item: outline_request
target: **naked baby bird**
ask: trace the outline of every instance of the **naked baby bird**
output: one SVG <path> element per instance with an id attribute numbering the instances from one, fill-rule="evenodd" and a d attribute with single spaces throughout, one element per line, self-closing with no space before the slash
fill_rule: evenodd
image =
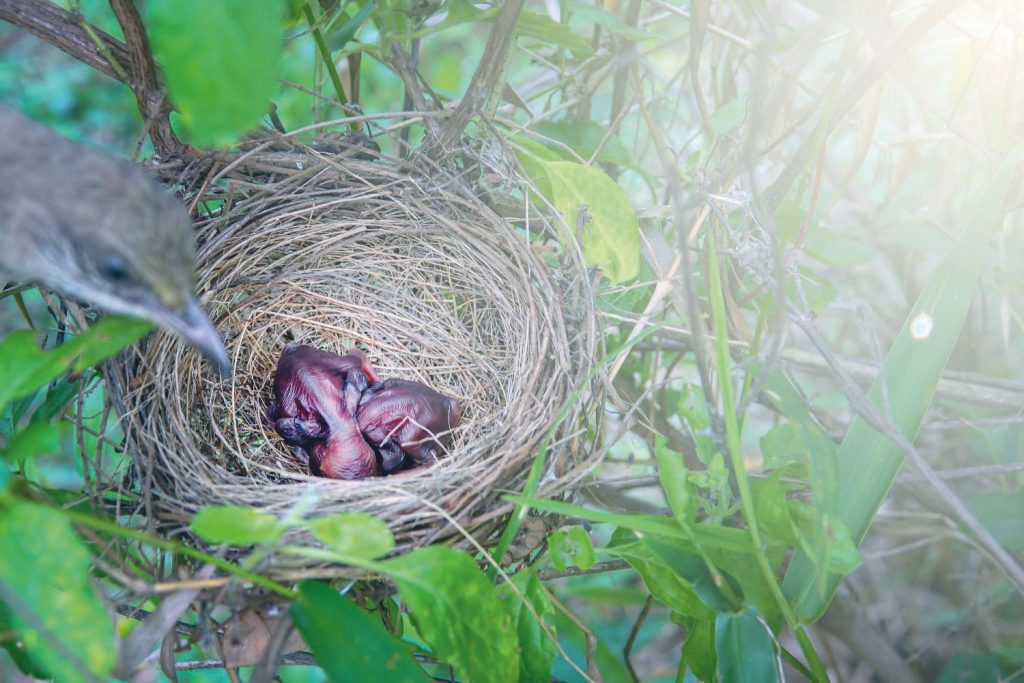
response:
<path id="1" fill-rule="evenodd" d="M 362 395 L 356 417 L 362 434 L 379 452 L 382 459 L 381 468 L 384 475 L 402 469 L 407 455 L 418 466 L 431 465 L 451 443 L 451 431 L 461 422 L 461 410 L 458 402 L 418 382 L 396 378 L 390 378 L 380 383 L 371 385 Z"/>
<path id="2" fill-rule="evenodd" d="M 370 381 L 376 381 L 376 375 L 363 352 L 355 347 L 343 356 L 298 344 L 288 344 L 282 352 L 274 378 L 274 399 L 268 407 L 267 416 L 280 436 L 289 444 L 296 448 L 300 458 L 308 461 L 313 474 L 337 478 L 360 478 L 376 474 L 376 457 L 371 447 L 361 438 L 355 418 L 360 395 Z"/>

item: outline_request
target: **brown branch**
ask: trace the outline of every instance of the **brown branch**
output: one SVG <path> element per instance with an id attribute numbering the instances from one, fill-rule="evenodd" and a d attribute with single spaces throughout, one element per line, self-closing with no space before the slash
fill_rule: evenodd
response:
<path id="1" fill-rule="evenodd" d="M 130 62 L 130 56 L 125 45 L 112 36 L 94 27 L 88 27 L 102 43 L 102 48 L 95 43 L 83 25 L 87 25 L 80 16 L 46 0 L 0 0 L 0 18 L 26 31 L 95 69 L 114 79 L 131 85 L 122 77 Z M 107 55 L 116 61 L 117 65 L 111 65 Z"/>
<path id="2" fill-rule="evenodd" d="M 133 89 L 139 110 L 146 124 L 146 128 L 152 140 L 155 152 L 159 157 L 166 158 L 178 155 L 182 150 L 182 145 L 174 133 L 169 118 L 171 107 L 166 97 L 159 73 L 153 58 L 144 25 L 137 9 L 131 0 L 110 0 L 110 5 L 122 29 L 129 54 Z"/>
<path id="3" fill-rule="evenodd" d="M 47 0 L 0 0 L 0 18 L 30 33 L 102 73 L 132 88 L 156 152 L 162 159 L 180 154 L 183 147 L 174 134 L 169 121 L 170 106 L 165 97 L 161 76 L 153 60 L 145 30 L 138 12 L 130 0 L 111 0 L 111 5 L 127 40 L 126 44 L 86 22 L 78 13 L 67 10 Z"/>
<path id="4" fill-rule="evenodd" d="M 517 19 L 526 0 L 510 0 L 503 5 L 485 46 L 481 61 L 474 73 L 466 93 L 442 129 L 438 140 L 427 147 L 426 154 L 432 156 L 443 155 L 453 148 L 473 116 L 481 112 L 485 112 L 495 103 L 502 90 L 497 86 L 503 84 Z"/>
<path id="5" fill-rule="evenodd" d="M 628 637 L 622 653 L 629 672 L 634 683 L 640 683 L 640 679 L 636 672 L 631 660 L 631 656 L 634 645 L 640 629 L 650 613 L 653 604 L 654 596 L 649 594 L 646 601 L 637 618 L 632 628 Z"/>

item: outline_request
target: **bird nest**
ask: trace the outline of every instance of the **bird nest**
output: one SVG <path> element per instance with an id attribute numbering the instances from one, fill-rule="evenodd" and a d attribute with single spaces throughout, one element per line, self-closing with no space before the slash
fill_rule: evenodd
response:
<path id="1" fill-rule="evenodd" d="M 234 365 L 233 376 L 221 379 L 195 350 L 161 331 L 113 364 L 112 393 L 123 415 L 126 447 L 134 459 L 150 519 L 167 535 L 187 534 L 188 522 L 201 507 L 213 504 L 242 505 L 283 516 L 305 500 L 311 515 L 362 510 L 387 522 L 401 550 L 454 537 L 467 529 L 481 543 L 491 542 L 510 506 L 499 497 L 520 490 L 544 438 L 549 435 L 541 493 L 550 497 L 571 488 L 585 475 L 593 461 L 599 415 L 593 383 L 598 341 L 589 276 L 572 239 L 557 233 L 539 217 L 515 225 L 495 213 L 453 176 L 395 160 L 341 160 L 295 151 L 246 155 L 195 198 L 199 209 L 197 279 L 201 301 L 223 336 Z M 349 481 L 316 478 L 265 421 L 275 367 L 283 346 L 294 341 L 342 354 L 353 345 L 363 348 L 380 377 L 399 377 L 421 381 L 460 402 L 464 413 L 448 452 L 435 465 L 392 476 Z M 315 544 L 307 532 L 295 531 L 291 543 Z M 299 568 L 282 565 L 270 572 L 296 576 Z"/>

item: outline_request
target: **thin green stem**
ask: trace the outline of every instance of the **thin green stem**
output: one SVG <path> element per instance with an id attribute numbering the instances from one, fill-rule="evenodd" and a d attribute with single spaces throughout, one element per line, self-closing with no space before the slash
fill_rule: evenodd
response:
<path id="1" fill-rule="evenodd" d="M 324 65 L 332 81 L 338 101 L 343 107 L 349 103 L 346 96 L 329 48 L 320 30 L 317 26 L 317 21 L 308 2 L 307 2 L 303 7 L 303 12 L 310 26 L 313 37 Z M 351 124 L 352 130 L 357 130 L 356 124 Z"/>
<path id="2" fill-rule="evenodd" d="M 133 540 L 180 554 L 211 564 L 227 572 L 291 600 L 296 597 L 295 592 L 282 584 L 239 567 L 232 563 L 199 550 L 174 541 L 160 538 L 138 530 L 125 528 L 117 524 L 94 517 L 90 514 L 54 507 L 54 509 L 79 525 L 116 536 Z"/>
<path id="3" fill-rule="evenodd" d="M 713 319 L 716 363 L 726 431 L 726 438 L 729 460 L 735 476 L 740 497 L 741 508 L 749 530 L 757 563 L 767 585 L 788 625 L 796 631 L 804 653 L 811 665 L 811 670 L 825 670 L 807 636 L 800 638 L 803 629 L 798 626 L 797 617 L 785 597 L 765 552 L 758 523 L 754 500 L 741 449 L 739 421 L 735 408 L 731 375 L 732 360 L 730 355 L 723 288 L 714 238 L 712 234 L 708 240 L 708 283 Z M 827 677 L 816 680 L 828 681 Z"/>

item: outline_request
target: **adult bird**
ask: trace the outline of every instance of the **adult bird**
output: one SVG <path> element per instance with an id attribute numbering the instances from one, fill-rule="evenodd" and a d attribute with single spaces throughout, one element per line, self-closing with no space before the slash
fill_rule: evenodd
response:
<path id="1" fill-rule="evenodd" d="M 107 311 L 149 319 L 195 345 L 224 373 L 230 372 L 230 360 L 219 335 L 196 299 L 194 285 L 195 245 L 191 221 L 184 206 L 136 165 L 71 141 L 9 108 L 0 107 L 0 280 L 34 282 Z"/>

